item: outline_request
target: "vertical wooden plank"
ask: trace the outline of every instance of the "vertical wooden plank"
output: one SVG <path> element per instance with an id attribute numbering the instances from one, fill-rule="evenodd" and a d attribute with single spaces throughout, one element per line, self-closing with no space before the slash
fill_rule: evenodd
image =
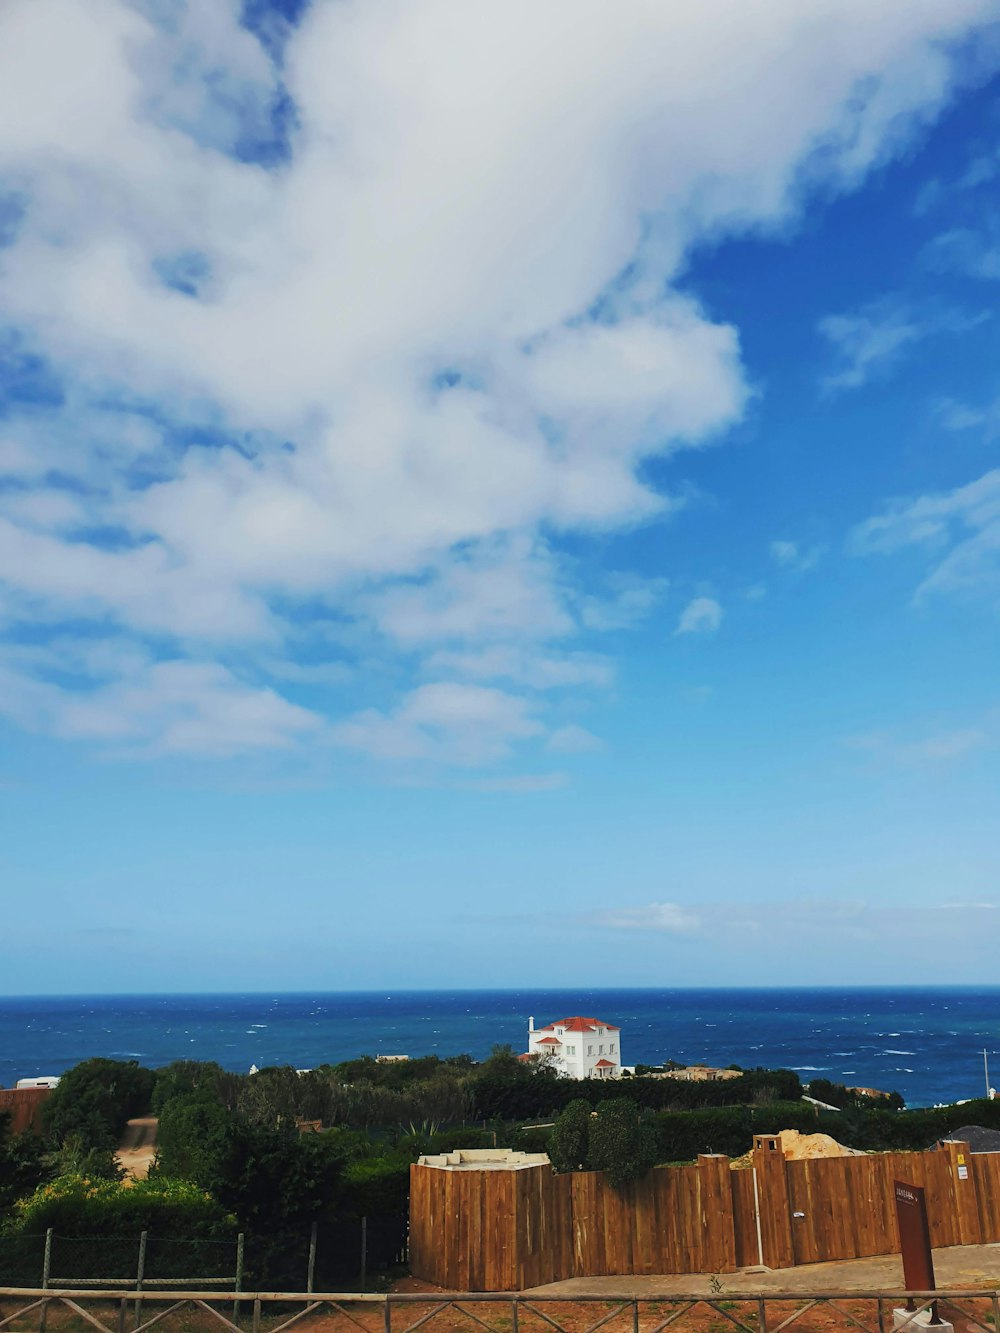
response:
<path id="1" fill-rule="evenodd" d="M 720 1155 L 699 1155 L 697 1164 L 702 1200 L 702 1227 L 705 1238 L 705 1253 L 702 1258 L 709 1271 L 719 1273 L 736 1271 L 736 1245 L 734 1225 L 732 1192 L 729 1178 L 731 1174 L 728 1157 Z"/>
<path id="2" fill-rule="evenodd" d="M 960 1244 L 980 1244 L 983 1238 L 980 1223 L 979 1206 L 977 1194 L 977 1178 L 971 1167 L 971 1149 L 967 1142 L 955 1140 L 946 1140 L 939 1151 L 947 1156 L 955 1206 L 955 1220 Z"/>
<path id="3" fill-rule="evenodd" d="M 753 1154 L 754 1166 L 758 1174 L 758 1186 L 761 1208 L 761 1223 L 765 1265 L 772 1268 L 782 1268 L 794 1265 L 794 1253 L 791 1234 L 791 1223 L 785 1160 L 781 1151 L 755 1147 Z"/>
<path id="4" fill-rule="evenodd" d="M 1000 1154 L 988 1153 L 977 1153 L 972 1156 L 971 1166 L 976 1177 L 977 1193 L 980 1215 L 980 1227 L 984 1243 L 995 1243 L 1000 1240 Z"/>
<path id="5" fill-rule="evenodd" d="M 754 1266 L 759 1262 L 757 1250 L 754 1208 L 752 1171 L 745 1169 L 730 1169 L 730 1173 L 735 1240 L 736 1267 Z"/>

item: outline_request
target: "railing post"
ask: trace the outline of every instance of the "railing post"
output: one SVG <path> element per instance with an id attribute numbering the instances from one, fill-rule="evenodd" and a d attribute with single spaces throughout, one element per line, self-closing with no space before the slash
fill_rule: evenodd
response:
<path id="1" fill-rule="evenodd" d="M 384 1333 L 392 1333 L 391 1308 L 391 1297 L 387 1294 L 384 1298 Z"/>
<path id="2" fill-rule="evenodd" d="M 360 1276 L 360 1288 L 363 1293 L 366 1289 L 367 1249 L 367 1216 L 363 1216 L 361 1220 L 361 1253 Z"/>
<path id="3" fill-rule="evenodd" d="M 253 1311 L 252 1333 L 260 1333 L 261 1313 L 261 1301 L 259 1296 L 254 1300 Z"/>
<path id="4" fill-rule="evenodd" d="M 140 1236 L 139 1252 L 137 1265 L 136 1288 L 137 1295 L 142 1291 L 145 1269 L 148 1232 L 144 1230 Z M 137 1329 L 141 1321 L 141 1301 L 137 1298 L 134 1304 L 134 1325 Z"/>
<path id="5" fill-rule="evenodd" d="M 758 1314 L 758 1327 L 759 1333 L 767 1333 L 766 1310 L 765 1301 L 762 1296 L 757 1298 Z"/>
<path id="6" fill-rule="evenodd" d="M 242 1290 L 244 1259 L 244 1233 L 240 1232 L 237 1238 L 236 1271 L 235 1275 L 234 1290 L 237 1294 Z M 240 1308 L 240 1303 L 237 1299 L 233 1301 L 233 1322 L 238 1323 Z"/>
<path id="7" fill-rule="evenodd" d="M 127 1307 L 128 1303 L 126 1298 L 122 1297 L 119 1304 L 118 1319 L 118 1333 L 125 1333 L 127 1318 Z"/>
<path id="8" fill-rule="evenodd" d="M 317 1242 L 318 1222 L 314 1221 L 311 1226 L 307 1266 L 307 1277 L 306 1290 L 310 1295 L 314 1290 L 314 1282 Z"/>
<path id="9" fill-rule="evenodd" d="M 51 1269 L 51 1259 L 53 1236 L 53 1228 L 49 1227 L 46 1231 L 43 1262 L 42 1283 L 43 1290 L 48 1288 Z M 40 1333 L 45 1333 L 46 1328 L 48 1307 L 47 1302 L 43 1301 L 39 1319 L 39 1327 Z"/>

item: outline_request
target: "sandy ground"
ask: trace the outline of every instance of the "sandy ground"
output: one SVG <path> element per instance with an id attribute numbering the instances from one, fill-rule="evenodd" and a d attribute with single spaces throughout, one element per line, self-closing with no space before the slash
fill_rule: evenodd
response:
<path id="1" fill-rule="evenodd" d="M 158 1121 L 154 1116 L 129 1120 L 116 1154 L 118 1161 L 128 1174 L 138 1179 L 144 1179 L 155 1156 Z"/>
<path id="2" fill-rule="evenodd" d="M 719 1274 L 716 1279 L 725 1293 L 856 1291 L 887 1291 L 903 1289 L 902 1263 L 898 1256 L 879 1256 L 873 1258 L 801 1265 L 795 1268 L 766 1271 L 750 1269 L 731 1274 Z M 571 1279 L 531 1289 L 536 1295 L 595 1295 L 629 1293 L 645 1298 L 674 1294 L 710 1294 L 714 1290 L 711 1275 L 682 1275 L 599 1277 Z M 956 1290 L 1000 1286 L 1000 1244 L 938 1248 L 933 1253 L 935 1274 L 938 1287 Z"/>

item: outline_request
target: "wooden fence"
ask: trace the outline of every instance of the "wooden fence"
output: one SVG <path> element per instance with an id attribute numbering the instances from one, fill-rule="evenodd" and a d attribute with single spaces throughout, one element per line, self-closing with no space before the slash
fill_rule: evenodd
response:
<path id="1" fill-rule="evenodd" d="M 628 1187 L 615 1191 L 600 1172 L 557 1175 L 546 1165 L 507 1170 L 445 1169 L 418 1164 L 411 1167 L 410 1268 L 415 1276 L 456 1291 L 513 1291 L 575 1276 L 724 1272 L 759 1264 L 770 1268 L 899 1252 L 892 1183 L 897 1178 L 925 1187 L 933 1246 L 1000 1242 L 1000 1154 L 971 1154 L 967 1144 L 949 1141 L 936 1150 L 786 1162 L 775 1137 L 756 1136 L 752 1169 L 731 1170 L 727 1157 L 704 1155 L 692 1166 L 658 1168 Z"/>
<path id="2" fill-rule="evenodd" d="M 42 1104 L 52 1091 L 48 1088 L 0 1089 L 0 1113 L 8 1113 L 11 1117 L 10 1131 L 14 1134 L 30 1131 L 41 1132 L 41 1112 Z"/>

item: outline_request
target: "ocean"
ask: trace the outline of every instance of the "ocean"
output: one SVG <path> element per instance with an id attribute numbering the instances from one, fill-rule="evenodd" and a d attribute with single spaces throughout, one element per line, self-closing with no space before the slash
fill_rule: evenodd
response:
<path id="1" fill-rule="evenodd" d="M 529 1014 L 540 1024 L 573 1014 L 596 1015 L 622 1027 L 622 1056 L 626 1064 L 676 1062 L 793 1068 L 807 1081 L 814 1076 L 902 1093 L 909 1105 L 928 1105 L 984 1095 L 983 1051 L 1000 1047 L 1000 988 L 887 988 L 762 989 L 419 991 L 389 993 L 235 994 L 86 997 L 0 997 L 0 1085 L 11 1087 L 19 1077 L 61 1073 L 88 1056 L 134 1059 L 152 1068 L 180 1058 L 213 1060 L 237 1072 L 281 1063 L 305 1068 L 367 1054 L 469 1054 L 481 1060 L 500 1042 L 524 1051 Z"/>

